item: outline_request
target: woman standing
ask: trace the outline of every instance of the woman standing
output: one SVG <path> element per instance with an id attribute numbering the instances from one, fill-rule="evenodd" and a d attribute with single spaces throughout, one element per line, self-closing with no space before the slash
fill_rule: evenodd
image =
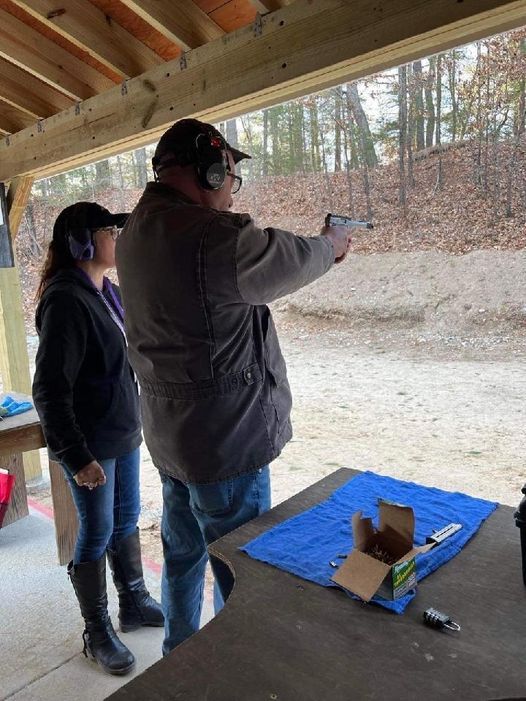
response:
<path id="1" fill-rule="evenodd" d="M 128 362 L 122 308 L 118 289 L 103 274 L 114 265 L 115 242 L 127 218 L 127 214 L 113 214 L 96 203 L 80 202 L 63 210 L 57 218 L 37 294 L 36 326 L 39 336 L 33 395 L 51 458 L 61 463 L 69 483 L 78 514 L 79 528 L 73 561 L 67 567 L 85 623 L 83 652 L 111 674 L 125 674 L 133 668 L 136 659 L 115 633 L 107 609 L 106 576 L 106 552 L 119 596 L 120 631 L 126 632 L 144 625 L 163 626 L 161 607 L 150 595 L 143 580 L 139 535 L 137 524 L 140 510 L 139 475 L 141 432 L 137 385 Z"/>

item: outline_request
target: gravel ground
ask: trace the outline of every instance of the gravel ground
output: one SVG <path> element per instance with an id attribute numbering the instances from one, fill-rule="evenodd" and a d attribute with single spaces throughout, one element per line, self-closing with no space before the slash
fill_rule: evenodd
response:
<path id="1" fill-rule="evenodd" d="M 461 257 L 434 252 L 352 256 L 309 287 L 272 305 L 288 368 L 294 399 L 294 438 L 272 467 L 274 504 L 284 500 L 341 466 L 373 471 L 517 505 L 526 476 L 523 433 L 525 416 L 526 372 L 523 361 L 526 349 L 526 251 L 477 251 Z M 161 511 L 160 482 L 146 450 L 142 451 L 142 536 L 144 549 L 151 558 L 161 561 L 159 522 Z M 33 497 L 48 499 L 48 490 L 40 489 Z"/>

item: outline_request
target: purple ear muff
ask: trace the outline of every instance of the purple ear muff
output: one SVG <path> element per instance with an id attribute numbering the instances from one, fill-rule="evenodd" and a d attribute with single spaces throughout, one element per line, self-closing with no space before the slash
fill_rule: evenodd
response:
<path id="1" fill-rule="evenodd" d="M 68 235 L 68 244 L 71 255 L 75 260 L 84 261 L 93 259 L 95 251 L 92 238 L 92 233 L 88 228 L 83 230 L 77 230 L 74 235 L 71 231 Z"/>

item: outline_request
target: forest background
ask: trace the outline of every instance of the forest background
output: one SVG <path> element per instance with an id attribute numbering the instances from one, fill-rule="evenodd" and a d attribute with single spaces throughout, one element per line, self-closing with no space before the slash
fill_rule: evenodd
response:
<path id="1" fill-rule="evenodd" d="M 240 165 L 245 185 L 235 199 L 235 210 L 250 212 L 260 225 L 282 227 L 298 233 L 316 234 L 327 211 L 331 211 L 374 222 L 374 231 L 355 230 L 353 252 L 360 254 L 400 251 L 437 250 L 460 255 L 476 249 L 521 249 L 525 242 L 526 196 L 525 159 L 526 27 L 405 65 L 395 69 L 219 124 L 229 142 L 254 156 Z M 33 333 L 34 294 L 39 271 L 51 236 L 53 222 L 60 209 L 78 200 L 96 200 L 112 210 L 130 211 L 152 174 L 150 164 L 154 145 L 35 183 L 17 242 L 17 253 L 23 280 L 25 313 L 28 332 Z"/>
<path id="2" fill-rule="evenodd" d="M 272 499 L 277 504 L 342 465 L 516 504 L 526 477 L 523 456 L 526 330 L 526 32 L 523 28 L 217 125 L 231 144 L 253 155 L 239 165 L 244 184 L 234 201 L 235 210 L 249 212 L 260 225 L 278 227 L 304 234 L 317 234 L 328 211 L 374 222 L 374 230 L 355 229 L 349 258 L 315 283 L 272 306 L 287 364 L 294 398 L 293 421 L 295 436 L 272 468 Z M 32 367 L 38 343 L 34 329 L 35 291 L 56 216 L 62 208 L 79 200 L 96 200 L 113 211 L 130 211 L 152 175 L 150 162 L 156 144 L 36 183 L 16 241 Z M 159 530 L 161 499 L 158 474 L 143 445 L 141 481 L 141 538 L 145 552 L 158 563 L 162 560 Z M 50 491 L 45 482 L 32 488 L 32 497 L 50 504 Z"/>

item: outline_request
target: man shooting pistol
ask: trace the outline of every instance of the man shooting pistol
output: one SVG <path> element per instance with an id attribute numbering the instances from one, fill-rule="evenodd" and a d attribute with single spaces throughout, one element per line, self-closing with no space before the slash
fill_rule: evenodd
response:
<path id="1" fill-rule="evenodd" d="M 365 221 L 361 220 L 355 220 L 345 216 L 328 213 L 325 218 L 325 226 L 342 226 L 351 228 L 353 227 L 360 228 L 373 229 L 374 225 L 370 222 Z"/>

